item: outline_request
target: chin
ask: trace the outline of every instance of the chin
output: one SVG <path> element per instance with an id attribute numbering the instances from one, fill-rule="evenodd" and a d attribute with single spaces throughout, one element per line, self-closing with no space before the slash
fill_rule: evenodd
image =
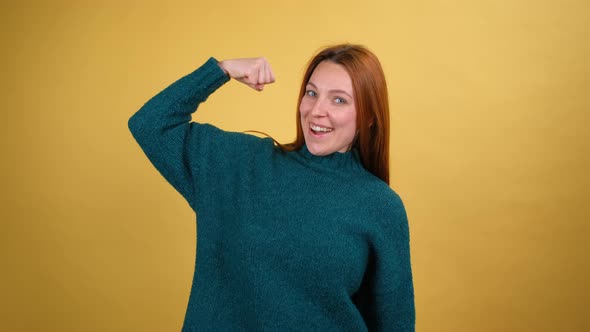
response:
<path id="1" fill-rule="evenodd" d="M 335 151 L 331 151 L 327 149 L 321 147 L 313 146 L 313 143 L 312 145 L 308 145 L 307 148 L 308 149 L 310 153 L 316 156 L 325 156 L 333 153 Z"/>

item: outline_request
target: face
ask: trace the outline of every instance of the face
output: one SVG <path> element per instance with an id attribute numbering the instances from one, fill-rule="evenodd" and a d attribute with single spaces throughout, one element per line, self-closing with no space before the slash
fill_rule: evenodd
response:
<path id="1" fill-rule="evenodd" d="M 328 61 L 324 61 L 317 65 L 306 86 L 306 91 L 301 101 L 299 110 L 301 118 L 301 124 L 307 148 L 314 155 L 323 156 L 338 152 L 346 152 L 350 149 L 356 134 L 356 112 L 352 84 L 349 74 L 342 65 Z"/>

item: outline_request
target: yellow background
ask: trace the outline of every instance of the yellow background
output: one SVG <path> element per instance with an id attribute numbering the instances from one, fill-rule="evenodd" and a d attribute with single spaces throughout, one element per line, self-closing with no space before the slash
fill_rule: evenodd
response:
<path id="1" fill-rule="evenodd" d="M 152 167 L 127 131 L 127 119 L 155 93 L 215 55 L 218 59 L 265 55 L 272 64 L 278 81 L 260 94 L 232 81 L 211 97 L 198 114 L 198 119 L 229 130 L 263 130 L 284 143 L 293 139 L 296 96 L 304 65 L 315 50 L 326 44 L 348 41 L 365 44 L 380 57 L 388 79 L 392 112 L 392 186 L 404 199 L 410 220 L 418 331 L 588 331 L 589 277 L 588 263 L 590 138 L 588 126 L 590 106 L 590 5 L 586 0 L 332 1 L 126 1 L 38 1 L 2 6 L 0 19 L 2 87 L 1 154 L 0 331 L 179 331 L 184 316 L 194 267 L 195 223 L 190 208 Z"/>

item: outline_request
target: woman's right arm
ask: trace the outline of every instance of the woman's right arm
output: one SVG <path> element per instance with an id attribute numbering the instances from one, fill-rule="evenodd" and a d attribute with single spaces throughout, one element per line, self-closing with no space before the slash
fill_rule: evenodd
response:
<path id="1" fill-rule="evenodd" d="M 130 131 L 149 159 L 158 170 L 185 198 L 193 208 L 193 182 L 195 159 L 194 154 L 200 151 L 204 151 L 203 146 L 221 136 L 224 132 L 212 126 L 190 122 L 192 113 L 196 111 L 199 104 L 205 101 L 207 97 L 231 78 L 235 79 L 257 90 L 262 90 L 263 85 L 274 82 L 274 77 L 267 62 L 263 58 L 227 60 L 220 62 L 211 57 L 205 64 L 190 74 L 180 79 L 153 97 L 136 113 L 131 117 L 128 123 Z"/>

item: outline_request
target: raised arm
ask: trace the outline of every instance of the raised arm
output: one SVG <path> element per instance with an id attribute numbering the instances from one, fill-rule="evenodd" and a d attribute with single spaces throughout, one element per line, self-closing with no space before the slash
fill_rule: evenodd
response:
<path id="1" fill-rule="evenodd" d="M 208 145 L 211 140 L 223 140 L 226 136 L 224 132 L 212 126 L 191 122 L 191 115 L 207 97 L 231 78 L 235 79 L 257 90 L 262 90 L 265 84 L 274 82 L 274 76 L 267 61 L 263 58 L 255 58 L 228 60 L 219 62 L 211 57 L 206 63 L 193 72 L 175 82 L 152 98 L 136 113 L 131 117 L 128 123 L 130 131 L 149 159 L 158 170 L 185 198 L 193 208 L 194 180 L 195 170 L 209 155 L 203 145 Z M 200 151 L 202 156 L 197 156 Z"/>

